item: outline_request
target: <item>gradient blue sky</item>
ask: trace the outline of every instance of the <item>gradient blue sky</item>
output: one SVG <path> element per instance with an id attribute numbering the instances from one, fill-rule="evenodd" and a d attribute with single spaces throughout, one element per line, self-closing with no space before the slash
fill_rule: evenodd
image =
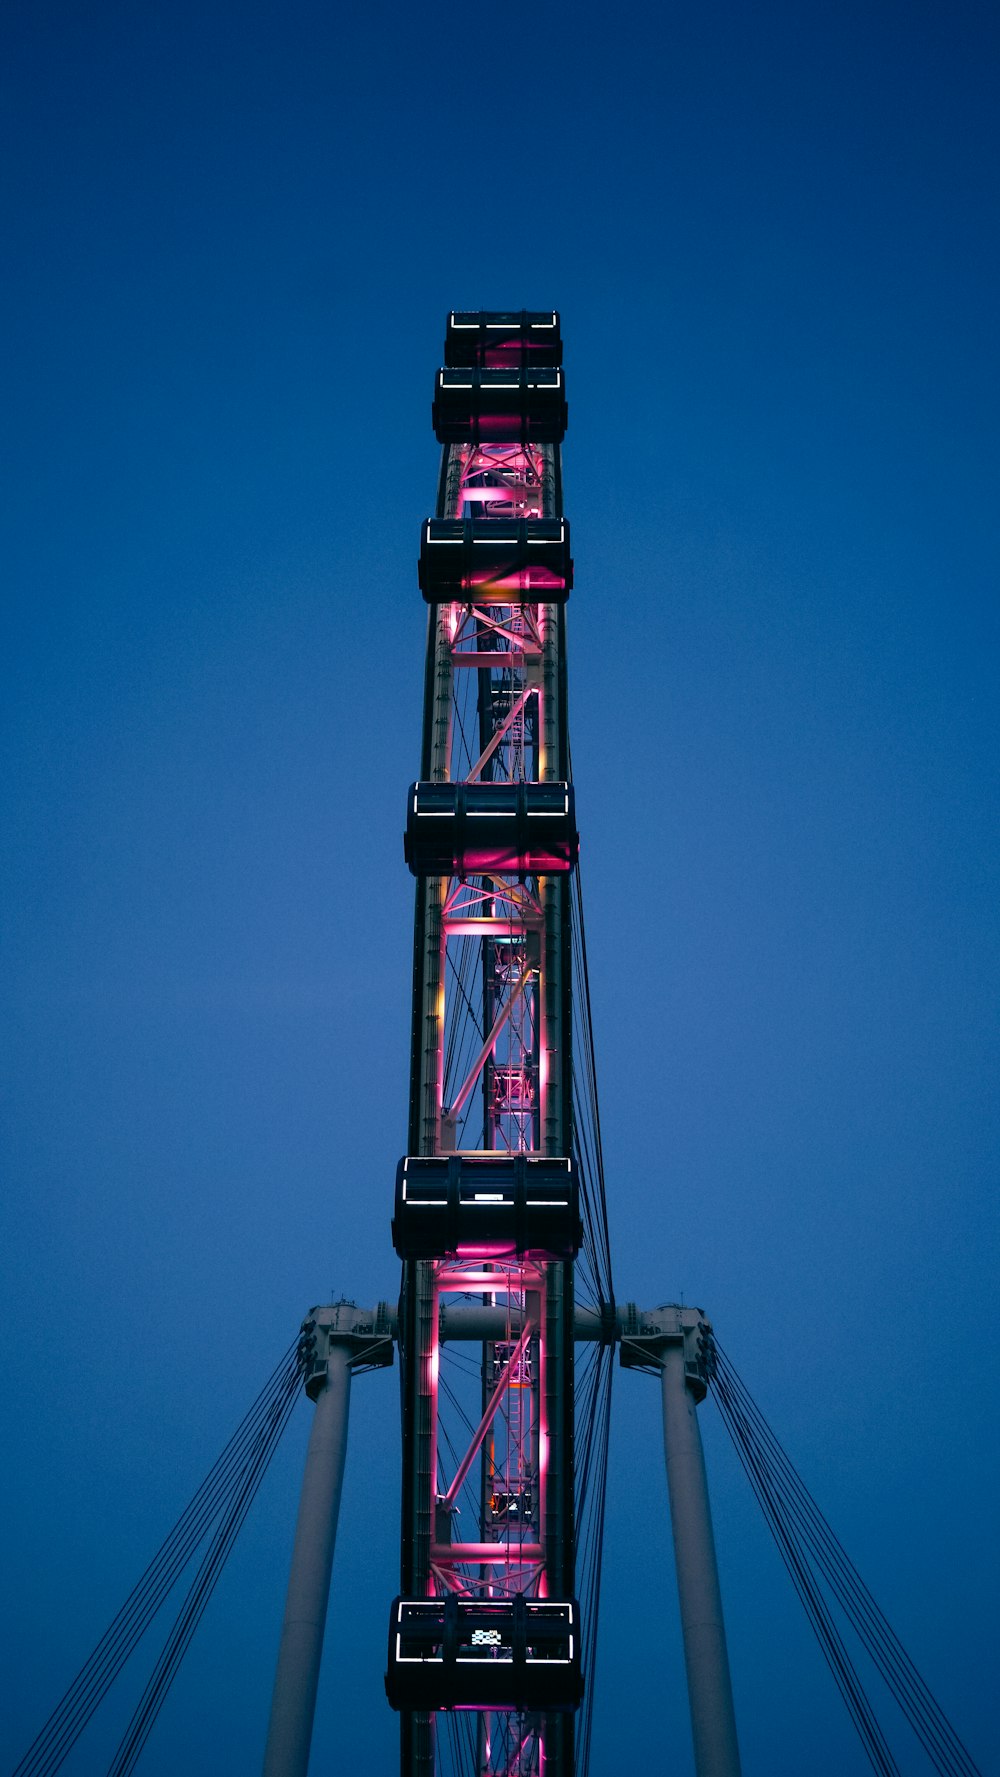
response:
<path id="1" fill-rule="evenodd" d="M 389 1197 L 405 1130 L 412 887 L 400 853 L 404 787 L 417 769 L 424 614 L 414 575 L 419 521 L 434 503 L 431 386 L 448 306 L 558 305 L 564 314 L 570 411 L 564 470 L 578 568 L 571 617 L 571 710 L 618 1295 L 700 1303 L 979 1762 L 1000 1753 L 993 1694 L 996 1586 L 997 532 L 997 13 L 984 2 L 520 8 L 109 3 L 83 8 L 37 0 L 5 14 L 2 326 L 6 386 L 4 900 L 5 1690 L 4 1756 L 12 1764 L 76 1670 L 313 1301 L 394 1295 Z M 691 1772 L 654 1384 L 619 1377 L 594 1770 Z M 710 1404 L 704 1409 L 746 1777 L 850 1777 L 863 1760 Z M 260 1759 L 308 1410 L 302 1405 L 142 1763 L 147 1777 L 252 1772 Z M 392 1772 L 396 1727 L 381 1695 L 386 1607 L 396 1585 L 397 1390 L 386 1374 L 358 1383 L 313 1770 Z M 146 1667 L 97 1719 L 67 1772 L 104 1771 Z M 903 1733 L 903 1771 L 925 1769 Z"/>

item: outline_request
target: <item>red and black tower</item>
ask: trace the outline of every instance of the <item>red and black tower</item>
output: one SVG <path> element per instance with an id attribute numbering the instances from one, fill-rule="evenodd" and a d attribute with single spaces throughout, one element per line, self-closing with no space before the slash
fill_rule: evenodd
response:
<path id="1" fill-rule="evenodd" d="M 567 739 L 565 609 L 572 582 L 569 529 L 563 510 L 561 452 L 567 417 L 558 314 L 452 312 L 433 407 L 434 429 L 443 449 L 436 515 L 423 524 L 418 581 L 429 608 L 420 778 L 410 788 L 404 852 L 416 880 L 409 1150 L 398 1171 L 392 1236 L 403 1266 L 400 1324 L 403 1437 L 401 1591 L 391 1610 L 386 1691 L 400 1713 L 403 1777 L 452 1769 L 506 1777 L 562 1777 L 572 1771 L 573 1717 L 582 1695 L 581 1627 L 574 1572 L 574 1265 L 582 1234 L 571 1115 L 571 877 L 579 850 Z M 481 1339 L 461 1347 L 463 1314 Z"/>

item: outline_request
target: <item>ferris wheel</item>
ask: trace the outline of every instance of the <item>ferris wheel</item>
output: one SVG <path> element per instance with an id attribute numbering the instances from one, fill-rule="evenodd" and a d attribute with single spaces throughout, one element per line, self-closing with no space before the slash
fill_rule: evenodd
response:
<path id="1" fill-rule="evenodd" d="M 402 1487 L 399 1591 L 389 1606 L 385 1693 L 400 1722 L 400 1777 L 589 1777 L 614 1359 L 658 1377 L 696 1777 L 741 1777 L 733 1698 L 697 1408 L 711 1385 L 725 1424 L 877 1777 L 900 1772 L 827 1603 L 833 1600 L 899 1703 L 933 1767 L 944 1777 L 981 1776 L 696 1307 L 616 1304 L 612 1277 L 568 722 L 566 624 L 573 571 L 560 453 L 567 417 L 559 315 L 526 311 L 450 313 L 432 415 L 442 454 L 436 512 L 422 524 L 417 582 L 428 608 L 420 775 L 408 790 L 403 855 L 416 881 L 408 1145 L 396 1169 L 391 1238 L 403 1270 L 398 1305 L 315 1307 L 185 1511 L 17 1767 L 13 1777 L 54 1777 L 198 1547 L 208 1547 L 109 1769 L 109 1777 L 130 1777 L 303 1386 L 314 1404 L 264 1763 L 264 1777 L 307 1777 L 345 1460 L 352 1375 L 401 1363 Z"/>
<path id="2" fill-rule="evenodd" d="M 573 583 L 569 528 L 563 509 L 561 449 L 567 418 L 559 316 L 552 312 L 451 313 L 432 410 L 443 451 L 436 514 L 422 526 L 418 582 L 429 607 L 420 779 L 410 788 L 404 852 L 417 882 L 408 1154 L 398 1168 L 392 1238 L 403 1265 L 400 1329 L 403 1413 L 401 1594 L 391 1606 L 386 1691 L 401 1716 L 402 1770 L 515 1777 L 573 1771 L 575 1717 L 583 1699 L 584 1647 L 593 1647 L 613 1338 L 600 1339 L 614 1313 L 594 1099 L 573 1063 L 574 954 L 582 955 L 576 819 L 567 721 L 566 602 Z M 589 1309 L 590 1348 L 575 1375 L 576 1295 Z"/>
<path id="3" fill-rule="evenodd" d="M 422 526 L 417 580 L 428 609 L 420 774 L 408 792 L 403 853 L 416 882 L 408 1149 L 397 1165 L 391 1237 L 403 1269 L 399 1299 L 365 1310 L 346 1300 L 314 1309 L 121 1609 L 22 1758 L 14 1777 L 54 1777 L 198 1548 L 208 1546 L 109 1769 L 117 1777 L 134 1770 L 302 1388 L 314 1403 L 264 1759 L 264 1777 L 307 1777 L 345 1462 L 352 1376 L 401 1362 L 402 1508 L 399 1592 L 390 1605 L 384 1691 L 400 1719 L 401 1777 L 586 1777 L 589 1766 L 613 1360 L 663 1373 L 665 1412 L 685 1414 L 705 1391 L 711 1335 L 698 1310 L 616 1308 L 611 1269 L 567 711 L 566 606 L 573 580 L 569 526 L 563 510 L 561 451 L 567 415 L 558 314 L 451 312 L 433 404 L 433 427 L 443 448 L 436 511 Z M 698 1425 L 682 1430 L 668 1475 L 676 1525 L 681 1514 L 699 1601 L 710 1594 L 716 1621 L 707 1643 L 699 1623 L 694 1694 L 712 1693 L 708 1739 L 695 1728 L 699 1777 L 739 1777 L 734 1730 L 720 1742 L 717 1724 L 733 1720 Z"/>

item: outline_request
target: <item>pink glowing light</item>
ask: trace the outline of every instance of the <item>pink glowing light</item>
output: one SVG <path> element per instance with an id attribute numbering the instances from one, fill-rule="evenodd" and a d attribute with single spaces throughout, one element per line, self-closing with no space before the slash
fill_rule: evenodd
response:
<path id="1" fill-rule="evenodd" d="M 514 1543 L 478 1542 L 452 1543 L 432 1546 L 431 1559 L 438 1564 L 449 1562 L 463 1562 L 502 1567 L 531 1564 L 533 1568 L 543 1557 L 542 1544 L 535 1542 Z"/>
<path id="2" fill-rule="evenodd" d="M 505 592 L 537 592 L 540 598 L 546 592 L 564 590 L 565 578 L 546 566 L 537 566 L 515 572 L 493 576 L 488 570 L 471 574 L 463 578 L 463 587 L 473 591 L 482 588 L 496 593 Z"/>
<path id="3" fill-rule="evenodd" d="M 461 499 L 466 505 L 481 504 L 510 503 L 512 488 L 505 483 L 485 483 L 480 485 L 463 487 L 461 491 Z"/>
<path id="4" fill-rule="evenodd" d="M 439 1291 L 443 1293 L 460 1293 L 470 1290 L 488 1290 L 494 1294 L 518 1295 L 526 1288 L 538 1288 L 544 1283 L 544 1273 L 537 1264 L 520 1263 L 502 1271 L 488 1270 L 463 1264 L 439 1273 Z"/>
<path id="5" fill-rule="evenodd" d="M 507 875 L 564 873 L 572 869 L 575 861 L 573 844 L 568 839 L 534 849 L 527 855 L 499 847 L 469 847 L 462 854 L 463 869 L 467 875 L 480 875 L 492 873 Z M 496 663 L 496 654 L 481 657 L 486 661 Z"/>
<path id="6" fill-rule="evenodd" d="M 515 1258 L 517 1251 L 513 1238 L 507 1241 L 497 1240 L 481 1240 L 469 1245 L 458 1245 L 456 1250 L 459 1258 Z"/>
<path id="7" fill-rule="evenodd" d="M 505 938 L 522 936 L 530 929 L 537 927 L 540 922 L 537 918 L 532 918 L 530 927 L 527 921 L 517 925 L 512 924 L 512 920 L 499 917 L 473 917 L 467 918 L 448 916 L 444 922 L 446 934 L 449 938 L 495 936 Z"/>

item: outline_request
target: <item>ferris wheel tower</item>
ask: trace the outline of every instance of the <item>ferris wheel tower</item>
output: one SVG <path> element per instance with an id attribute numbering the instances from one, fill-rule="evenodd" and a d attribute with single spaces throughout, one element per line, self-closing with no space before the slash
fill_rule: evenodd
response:
<path id="1" fill-rule="evenodd" d="M 386 1693 L 402 1714 L 403 1770 L 435 1769 L 431 1710 L 475 1712 L 477 1769 L 490 1774 L 571 1771 L 573 1712 L 581 1700 L 581 1628 L 574 1573 L 573 1264 L 583 1234 L 572 1154 L 569 877 L 579 854 L 566 738 L 565 603 L 572 577 L 568 527 L 562 509 L 560 448 L 567 416 L 557 314 L 450 315 L 432 415 L 443 453 L 437 515 L 423 526 L 419 584 L 430 607 L 420 780 L 409 791 L 406 858 L 417 879 L 409 1153 L 398 1173 L 393 1234 L 404 1268 L 401 1331 L 404 1396 L 402 1594 L 392 1608 Z M 472 1296 L 489 1312 L 471 1437 L 448 1424 L 441 1384 L 441 1325 Z"/>
<path id="2" fill-rule="evenodd" d="M 348 1304 L 313 1312 L 308 1387 L 316 1401 L 264 1777 L 305 1777 L 341 1480 L 351 1371 L 401 1358 L 402 1514 L 399 1594 L 391 1604 L 385 1690 L 400 1719 L 401 1777 L 570 1777 L 587 1769 L 613 1359 L 662 1374 L 665 1413 L 676 1420 L 668 1460 L 699 1777 L 738 1777 L 739 1766 L 695 1402 L 703 1394 L 710 1332 L 697 1310 L 661 1310 L 659 1322 L 614 1305 L 600 1149 L 567 717 L 566 604 L 574 579 L 560 453 L 567 417 L 559 314 L 527 311 L 450 313 L 432 420 L 442 452 L 436 514 L 422 525 L 418 582 L 428 609 L 420 774 L 408 792 L 404 851 L 416 883 L 408 1149 L 398 1166 L 391 1236 L 403 1268 L 399 1307 L 362 1315 Z"/>
<path id="3" fill-rule="evenodd" d="M 389 1611 L 385 1693 L 400 1722 L 400 1777 L 589 1777 L 613 1361 L 658 1377 L 696 1777 L 740 1777 L 740 1760 L 697 1407 L 712 1382 L 720 1412 L 875 1773 L 899 1777 L 899 1768 L 829 1608 L 834 1602 L 869 1654 L 941 1777 L 981 1776 L 697 1308 L 616 1304 L 610 1256 L 567 711 L 566 608 L 574 574 L 562 493 L 561 445 L 567 422 L 559 316 L 553 312 L 452 312 L 432 412 L 443 451 L 436 514 L 422 525 L 418 581 L 428 608 L 420 777 L 408 789 L 404 853 L 416 881 L 408 1144 L 397 1168 L 391 1234 L 403 1270 L 399 1302 L 362 1310 L 346 1300 L 313 1310 L 197 1492 L 18 1766 L 13 1777 L 54 1777 L 196 1548 L 208 1537 L 205 1554 L 108 1771 L 126 1777 L 135 1766 L 302 1386 L 314 1403 L 264 1762 L 264 1777 L 307 1777 L 344 1467 L 352 1376 L 400 1361 L 402 1442 L 401 1580 Z"/>

